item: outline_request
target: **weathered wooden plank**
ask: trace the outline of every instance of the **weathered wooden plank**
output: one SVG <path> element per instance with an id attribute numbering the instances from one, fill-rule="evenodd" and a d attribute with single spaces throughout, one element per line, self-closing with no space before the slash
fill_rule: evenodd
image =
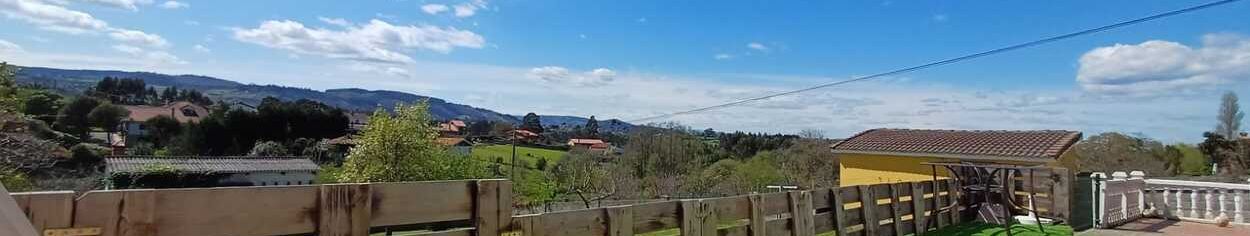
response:
<path id="1" fill-rule="evenodd" d="M 543 226 L 541 221 L 544 214 L 531 214 L 529 215 L 522 215 L 513 217 L 510 225 L 514 226 L 509 231 L 520 231 L 524 235 L 546 235 L 543 231 Z"/>
<path id="2" fill-rule="evenodd" d="M 681 235 L 686 236 L 701 236 L 703 228 L 704 228 L 703 221 L 700 216 L 702 204 L 697 200 L 682 200 L 680 210 L 681 214 Z"/>
<path id="3" fill-rule="evenodd" d="M 843 194 L 842 192 L 852 190 L 849 188 L 843 188 L 835 187 L 829 190 L 832 218 L 833 216 L 833 229 L 835 232 L 836 236 L 845 236 L 847 229 L 846 213 L 845 208 Z"/>
<path id="4" fill-rule="evenodd" d="M 790 194 L 790 200 L 792 220 L 793 236 L 814 236 L 814 210 L 812 206 L 811 196 L 808 191 L 792 191 Z"/>
<path id="5" fill-rule="evenodd" d="M 634 226 L 633 221 L 634 218 L 632 208 L 628 206 L 621 207 L 615 207 L 605 208 L 609 219 L 608 230 L 608 236 L 633 236 L 634 234 L 633 230 Z"/>
<path id="6" fill-rule="evenodd" d="M 473 215 L 473 204 L 475 183 L 471 181 L 434 181 L 432 182 L 376 183 L 372 185 L 374 213 L 373 218 L 370 222 L 372 226 L 391 226 L 471 219 Z"/>
<path id="7" fill-rule="evenodd" d="M 39 234 L 30 222 L 22 213 L 21 209 L 4 186 L 0 183 L 0 232 L 3 232 L 7 235 L 22 236 L 37 236 Z"/>
<path id="8" fill-rule="evenodd" d="M 699 217 L 701 221 L 702 228 L 700 231 L 703 235 L 708 236 L 716 236 L 718 232 L 719 220 L 716 211 L 716 207 L 707 201 L 699 200 L 700 207 L 699 208 Z"/>
<path id="9" fill-rule="evenodd" d="M 48 229 L 68 228 L 72 227 L 75 193 L 72 191 L 54 191 L 50 192 L 38 192 L 16 193 L 12 194 L 12 196 L 24 212 L 26 216 L 37 230 L 42 231 Z"/>
<path id="10" fill-rule="evenodd" d="M 333 185 L 321 185 L 319 193 L 319 218 L 317 231 L 318 235 L 343 236 L 365 236 L 369 235 L 372 195 L 370 184 L 335 184 Z"/>
<path id="11" fill-rule="evenodd" d="M 1052 201 L 1051 214 L 1056 218 L 1062 219 L 1070 222 L 1071 210 L 1072 203 L 1070 197 L 1073 190 L 1073 176 L 1071 172 L 1065 168 L 1057 168 L 1052 169 L 1051 174 L 1058 176 L 1058 181 L 1055 181 L 1050 194 L 1052 197 Z"/>
<path id="12" fill-rule="evenodd" d="M 951 223 L 956 226 L 962 222 L 962 215 L 960 210 L 962 207 L 959 198 L 962 193 L 962 188 L 959 186 L 957 181 L 953 179 L 947 179 L 946 182 L 948 186 L 948 203 L 954 203 L 955 207 L 951 211 Z"/>
<path id="13" fill-rule="evenodd" d="M 750 228 L 750 236 L 766 236 L 766 223 L 763 199 L 761 195 L 757 194 L 752 194 L 748 197 L 750 202 L 751 208 L 749 228 Z"/>
<path id="14" fill-rule="evenodd" d="M 156 206 L 159 232 L 163 235 L 204 235 L 209 231 L 213 235 L 280 235 L 312 233 L 317 231 L 320 187 L 315 185 L 303 186 L 238 187 L 220 188 L 204 188 L 141 190 L 134 191 L 151 191 L 157 194 Z M 95 208 L 83 208 L 85 198 L 79 200 L 77 214 L 90 211 Z M 120 202 L 119 205 L 130 205 L 130 202 Z"/>
<path id="15" fill-rule="evenodd" d="M 131 191 L 123 193 L 121 215 L 118 230 L 118 235 L 127 236 L 148 236 L 163 235 L 159 232 L 156 219 L 157 211 L 162 209 L 157 208 L 157 192 L 153 190 L 146 190 L 144 191 Z"/>
<path id="16" fill-rule="evenodd" d="M 658 202 L 637 204 L 633 206 L 634 210 L 634 215 L 635 233 L 646 233 L 664 229 L 680 227 L 680 201 L 667 201 L 665 202 Z"/>
<path id="17" fill-rule="evenodd" d="M 926 209 L 924 206 L 924 192 L 922 187 L 919 183 L 913 182 L 907 183 L 911 190 L 911 197 L 914 232 L 918 235 L 926 232 L 926 227 L 925 223 L 927 219 L 925 216 Z"/>
<path id="18" fill-rule="evenodd" d="M 117 235 L 118 222 L 120 221 L 121 202 L 123 191 L 90 191 L 79 197 L 75 203 L 75 209 L 79 209 L 74 213 L 73 227 L 78 228 L 90 228 L 88 227 L 101 228 L 102 236 L 112 236 Z M 311 227 L 307 232 L 312 232 Z"/>
<path id="19" fill-rule="evenodd" d="M 558 236 L 604 235 L 608 233 L 607 225 L 609 220 L 606 213 L 601 209 L 592 208 L 580 210 L 549 213 L 542 214 L 541 219 L 543 235 Z M 636 220 L 638 212 L 634 211 Z"/>
<path id="20" fill-rule="evenodd" d="M 750 216 L 750 200 L 748 199 L 748 195 L 741 195 L 737 196 L 701 199 L 704 202 L 709 203 L 713 207 L 718 219 L 723 220 L 733 220 L 748 219 Z"/>
<path id="21" fill-rule="evenodd" d="M 879 219 L 876 213 L 876 198 L 870 186 L 866 185 L 859 185 L 861 186 L 856 186 L 860 194 L 861 210 L 864 228 L 866 235 L 878 235 L 879 227 Z"/>
<path id="22" fill-rule="evenodd" d="M 934 180 L 929 182 L 933 186 L 932 199 L 934 206 L 931 214 L 935 221 L 938 228 L 941 228 L 947 226 L 947 219 L 942 215 L 941 209 L 946 206 L 943 202 L 940 194 L 942 190 L 940 181 L 935 177 Z"/>
<path id="23" fill-rule="evenodd" d="M 475 231 L 475 228 L 459 228 L 453 229 L 440 231 L 428 232 L 421 232 L 410 235 L 417 236 L 472 236 Z"/>

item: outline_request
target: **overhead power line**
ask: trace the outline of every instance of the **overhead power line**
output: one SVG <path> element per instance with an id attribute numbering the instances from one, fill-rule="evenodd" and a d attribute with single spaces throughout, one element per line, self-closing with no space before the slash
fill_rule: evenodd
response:
<path id="1" fill-rule="evenodd" d="M 743 99 L 721 104 L 649 117 L 632 120 L 629 123 L 636 123 L 701 112 L 739 105 L 755 101 L 805 92 L 850 83 L 906 73 L 978 58 L 1036 46 L 1062 40 L 1123 27 L 1172 16 L 1236 2 L 1241 0 L 1222 0 L 1156 14 L 1103 26 L 1040 39 L 981 52 L 922 64 L 870 75 L 844 80 L 826 83 L 800 89 Z"/>

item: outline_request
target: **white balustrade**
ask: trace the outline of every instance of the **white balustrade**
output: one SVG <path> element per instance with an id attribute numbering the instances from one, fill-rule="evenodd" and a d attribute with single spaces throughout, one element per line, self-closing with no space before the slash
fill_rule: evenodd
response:
<path id="1" fill-rule="evenodd" d="M 1143 201 L 1137 203 L 1140 205 L 1149 204 L 1157 209 L 1163 217 L 1202 222 L 1210 222 L 1219 217 L 1227 218 L 1234 224 L 1250 225 L 1250 220 L 1247 216 L 1250 203 L 1244 199 L 1250 196 L 1250 184 L 1221 183 L 1154 179 L 1145 179 L 1146 188 L 1152 189 L 1148 194 L 1159 194 L 1159 198 L 1146 198 L 1156 202 L 1148 203 Z"/>

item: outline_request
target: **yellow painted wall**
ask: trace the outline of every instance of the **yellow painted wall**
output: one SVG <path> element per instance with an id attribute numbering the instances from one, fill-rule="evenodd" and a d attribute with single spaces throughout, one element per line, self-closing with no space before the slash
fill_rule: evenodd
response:
<path id="1" fill-rule="evenodd" d="M 892 183 L 922 181 L 932 180 L 932 168 L 928 165 L 924 165 L 920 163 L 939 161 L 947 161 L 951 159 L 920 157 L 912 157 L 881 155 L 857 154 L 838 154 L 840 171 L 840 186 L 869 185 L 883 183 Z M 939 179 L 947 179 L 949 173 L 944 167 L 937 167 Z"/>

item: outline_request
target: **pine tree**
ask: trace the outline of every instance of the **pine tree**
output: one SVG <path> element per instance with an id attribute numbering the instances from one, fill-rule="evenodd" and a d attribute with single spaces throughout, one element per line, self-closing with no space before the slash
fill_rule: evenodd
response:
<path id="1" fill-rule="evenodd" d="M 1240 111 L 1237 95 L 1233 92 L 1229 91 L 1224 94 L 1221 102 L 1219 114 L 1217 117 L 1218 122 L 1215 130 L 1216 134 L 1222 135 L 1225 138 L 1231 140 L 1236 139 L 1241 129 L 1241 121 L 1244 116 L 1244 113 Z"/>

